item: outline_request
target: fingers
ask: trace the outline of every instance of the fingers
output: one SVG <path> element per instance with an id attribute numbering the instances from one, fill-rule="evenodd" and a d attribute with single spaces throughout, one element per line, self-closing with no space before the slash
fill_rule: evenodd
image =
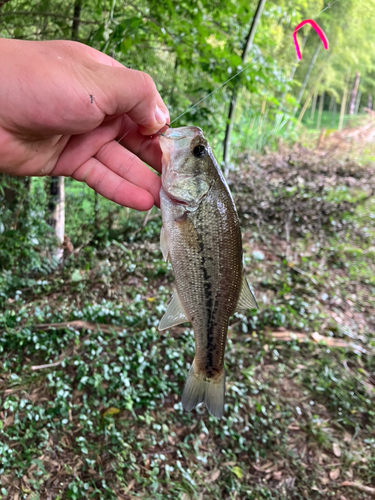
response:
<path id="1" fill-rule="evenodd" d="M 97 158 L 90 158 L 75 171 L 72 176 L 76 180 L 84 182 L 94 190 L 108 199 L 120 205 L 142 211 L 149 210 L 154 204 L 154 198 L 150 193 L 143 189 L 122 178 L 103 164 Z"/>
<path id="2" fill-rule="evenodd" d="M 160 178 L 153 172 L 136 156 L 115 141 L 111 141 L 103 146 L 97 153 L 95 156 L 101 163 L 109 167 L 117 175 L 135 185 L 138 186 L 147 191 L 153 196 L 156 205 L 159 205 L 159 193 L 161 185 Z"/>
<path id="3" fill-rule="evenodd" d="M 140 131 L 144 134 L 150 135 L 156 132 L 168 122 L 169 124 L 169 113 L 159 94 L 151 77 L 145 73 L 123 67 L 113 66 L 109 66 L 95 62 L 92 77 L 95 78 L 94 83 L 101 88 L 96 99 L 96 103 L 103 113 L 107 115 L 115 115 L 126 114 L 136 123 L 140 126 Z"/>
<path id="4" fill-rule="evenodd" d="M 161 157 L 162 155 L 159 143 L 159 136 L 143 136 L 138 129 L 137 125 L 126 116 L 109 119 L 105 121 L 97 128 L 90 132 L 70 137 L 69 142 L 61 154 L 52 175 L 63 175 L 70 176 L 74 170 L 90 157 L 95 156 L 102 146 L 116 138 L 122 138 L 121 143 L 130 151 L 156 170 L 161 172 Z"/>
<path id="5" fill-rule="evenodd" d="M 119 117 L 114 119 L 103 122 L 100 126 L 89 132 L 73 136 L 70 139 L 64 150 L 63 150 L 51 175 L 58 176 L 58 175 L 71 176 L 75 170 L 90 158 L 94 156 L 103 145 L 113 140 L 118 135 L 123 118 Z"/>
<path id="6" fill-rule="evenodd" d="M 144 203 L 144 193 L 148 192 L 152 199 L 152 203 L 159 205 L 160 178 L 145 165 L 140 158 L 116 142 L 114 138 L 118 136 L 123 121 L 121 117 L 106 121 L 92 132 L 71 137 L 60 157 L 54 169 L 50 175 L 59 175 L 70 176 L 82 180 L 82 167 L 88 165 L 92 168 L 91 158 L 95 157 L 98 163 L 110 170 L 113 176 L 103 178 L 100 194 L 107 196 L 104 192 L 104 185 L 115 178 L 117 183 L 123 179 L 136 188 L 133 193 L 139 193 L 139 187 L 143 192 L 141 203 Z M 141 158 L 145 157 L 151 164 L 155 163 L 153 159 L 153 154 L 157 154 L 159 145 L 152 139 L 142 136 L 137 129 L 136 125 L 127 118 L 127 122 L 133 127 L 132 133 L 136 136 L 137 140 L 134 149 L 143 151 Z M 115 200 L 118 203 L 130 206 L 127 197 Z M 109 185 L 107 192 L 111 192 L 113 185 Z M 157 155 L 157 165 L 161 161 Z M 147 148 L 148 142 L 153 145 Z M 148 208 L 137 208 L 142 211 Z M 134 200 L 132 207 L 134 209 Z M 142 140 L 144 143 L 142 148 Z"/>
<path id="7" fill-rule="evenodd" d="M 170 122 L 169 112 L 156 88 L 152 78 L 146 73 L 129 69 L 111 57 L 97 50 L 79 43 L 81 50 L 89 55 L 97 62 L 99 67 L 95 67 L 95 75 L 100 76 L 102 85 L 101 87 L 106 96 L 100 104 L 104 106 L 103 111 L 110 115 L 127 113 L 132 120 L 140 126 L 140 131 L 145 135 L 150 135 L 161 129 L 164 124 Z M 128 102 L 129 97 L 132 97 L 132 102 Z"/>
<path id="8" fill-rule="evenodd" d="M 102 65 L 117 68 L 125 69 L 136 74 L 135 77 L 138 81 L 145 79 L 145 91 L 151 99 L 153 95 L 156 91 L 156 104 L 158 109 L 155 109 L 155 113 L 160 117 L 160 121 L 157 120 L 158 126 L 161 125 L 159 128 L 155 129 L 154 126 L 150 127 L 142 121 L 143 117 L 143 109 L 133 110 L 128 113 L 130 117 L 135 123 L 139 124 L 141 133 L 145 135 L 150 135 L 161 129 L 163 125 L 170 122 L 170 117 L 169 112 L 156 88 L 154 83 L 148 74 L 126 68 L 120 63 L 106 54 L 84 45 L 85 50 L 89 51 L 91 56 Z M 151 96 L 148 94 L 147 87 L 152 91 Z M 138 115 L 139 111 L 141 115 L 141 120 L 138 119 Z M 159 115 L 161 110 L 163 116 Z M 122 95 L 123 93 L 123 89 L 121 89 Z"/>

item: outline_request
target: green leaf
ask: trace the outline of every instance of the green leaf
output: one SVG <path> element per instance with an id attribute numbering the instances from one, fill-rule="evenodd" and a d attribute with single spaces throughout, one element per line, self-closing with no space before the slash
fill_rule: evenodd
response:
<path id="1" fill-rule="evenodd" d="M 238 479 L 242 479 L 243 475 L 242 469 L 238 466 L 233 466 L 235 467 L 232 467 L 231 471 L 236 475 Z"/>
<path id="2" fill-rule="evenodd" d="M 82 281 L 83 277 L 81 275 L 80 271 L 77 269 L 75 269 L 72 274 L 71 276 L 71 280 L 74 282 L 77 282 Z"/>

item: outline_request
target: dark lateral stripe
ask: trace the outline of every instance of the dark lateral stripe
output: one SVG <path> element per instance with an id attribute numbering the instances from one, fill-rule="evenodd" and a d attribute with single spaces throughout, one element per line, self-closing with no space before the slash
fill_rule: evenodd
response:
<path id="1" fill-rule="evenodd" d="M 207 372 L 207 376 L 210 377 L 213 375 L 213 356 L 215 348 L 214 335 L 213 328 L 214 330 L 213 313 L 213 305 L 212 286 L 210 282 L 210 277 L 207 272 L 206 265 L 206 259 L 204 253 L 204 245 L 201 237 L 198 233 L 198 239 L 201 257 L 201 268 L 203 273 L 204 279 L 205 303 L 206 310 L 208 319 L 207 330 L 207 354 L 205 368 Z"/>

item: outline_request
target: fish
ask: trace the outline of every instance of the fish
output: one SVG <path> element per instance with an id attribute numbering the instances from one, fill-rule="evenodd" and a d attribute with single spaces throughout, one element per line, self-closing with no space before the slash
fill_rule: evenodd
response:
<path id="1" fill-rule="evenodd" d="M 171 262 L 176 288 L 158 328 L 160 332 L 186 322 L 192 323 L 195 340 L 195 356 L 186 380 L 182 396 L 183 410 L 190 411 L 203 402 L 210 414 L 220 419 L 224 414 L 225 380 L 224 357 L 230 316 L 236 312 L 259 307 L 244 275 L 242 241 L 240 223 L 233 198 L 213 152 L 201 129 L 193 126 L 168 129 L 159 139 L 162 152 L 162 186 L 160 192 L 160 202 L 162 217 L 160 244 L 164 259 Z"/>

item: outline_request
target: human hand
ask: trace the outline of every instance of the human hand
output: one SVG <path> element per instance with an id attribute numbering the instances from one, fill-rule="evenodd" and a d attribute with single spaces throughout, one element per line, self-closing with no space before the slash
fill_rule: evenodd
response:
<path id="1" fill-rule="evenodd" d="M 143 161 L 161 172 L 161 154 L 158 137 L 149 137 L 169 123 L 169 114 L 150 76 L 142 72 L 128 69 L 110 57 L 80 43 L 68 41 L 34 42 L 0 39 L 0 172 L 22 176 L 70 176 L 77 180 L 85 182 L 103 196 L 122 205 L 141 210 L 147 210 L 159 202 L 160 178 L 145 165 Z"/>

